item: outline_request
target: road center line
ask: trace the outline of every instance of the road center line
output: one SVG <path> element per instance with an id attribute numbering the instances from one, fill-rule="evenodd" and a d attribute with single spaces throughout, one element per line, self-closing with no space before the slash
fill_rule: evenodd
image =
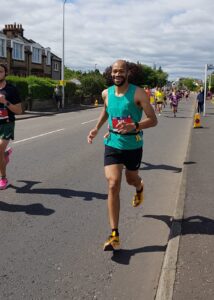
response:
<path id="1" fill-rule="evenodd" d="M 99 119 L 94 119 L 92 120 L 81 123 L 83 125 L 97 120 Z"/>
<path id="2" fill-rule="evenodd" d="M 13 144 L 17 144 L 23 142 L 34 139 L 45 136 L 51 134 L 65 130 L 64 128 L 60 129 L 57 130 L 53 131 L 52 131 L 42 134 L 28 138 L 13 142 Z"/>

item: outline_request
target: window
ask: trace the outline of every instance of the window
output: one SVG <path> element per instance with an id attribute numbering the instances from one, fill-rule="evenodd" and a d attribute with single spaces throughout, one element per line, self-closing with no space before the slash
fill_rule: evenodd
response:
<path id="1" fill-rule="evenodd" d="M 0 39 L 0 57 L 6 57 L 6 40 L 1 38 Z"/>
<path id="2" fill-rule="evenodd" d="M 33 63 L 37 63 L 41 64 L 42 60 L 42 49 L 37 48 L 33 47 L 32 60 Z"/>
<path id="3" fill-rule="evenodd" d="M 20 60 L 24 60 L 24 45 L 16 42 L 13 42 L 13 46 L 12 55 L 13 59 Z"/>
<path id="4" fill-rule="evenodd" d="M 51 65 L 51 55 L 50 51 L 47 51 L 46 58 L 46 65 Z"/>
<path id="5" fill-rule="evenodd" d="M 59 67 L 58 63 L 55 62 L 54 65 L 54 71 L 59 71 Z"/>

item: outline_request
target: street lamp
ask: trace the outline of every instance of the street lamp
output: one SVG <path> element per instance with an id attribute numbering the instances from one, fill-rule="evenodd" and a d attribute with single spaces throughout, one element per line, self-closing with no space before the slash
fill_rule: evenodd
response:
<path id="1" fill-rule="evenodd" d="M 65 20 L 64 14 L 65 16 L 65 6 L 66 0 L 63 0 L 63 30 L 62 47 L 62 63 L 61 74 L 62 90 L 62 108 L 64 108 L 65 97 L 64 80 L 64 43 L 65 37 L 64 28 L 65 22 L 64 18 Z"/>

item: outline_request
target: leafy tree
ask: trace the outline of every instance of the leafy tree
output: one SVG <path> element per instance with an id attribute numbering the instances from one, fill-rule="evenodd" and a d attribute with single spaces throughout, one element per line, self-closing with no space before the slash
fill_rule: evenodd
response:
<path id="1" fill-rule="evenodd" d="M 74 79 L 74 78 L 79 79 L 81 78 L 83 74 L 82 71 L 78 71 L 72 70 L 67 67 L 65 67 L 64 72 L 64 76 L 65 80 Z"/>
<path id="2" fill-rule="evenodd" d="M 82 92 L 84 96 L 88 96 L 92 97 L 98 95 L 100 95 L 103 90 L 104 88 L 105 90 L 105 81 L 102 75 L 100 74 L 86 74 L 88 75 L 84 75 L 81 80 L 81 86 Z"/>
<path id="3" fill-rule="evenodd" d="M 139 86 L 143 86 L 148 85 L 146 86 L 154 87 L 158 85 L 160 86 L 164 86 L 167 82 L 168 74 L 162 71 L 161 67 L 157 70 L 146 65 L 140 64 L 139 62 L 136 64 L 132 62 L 128 62 L 129 74 L 128 80 L 129 82 Z M 109 86 L 113 84 L 111 77 L 111 73 L 112 67 L 110 66 L 108 67 L 107 67 L 103 75 L 106 81 L 107 86 Z"/>
<path id="4" fill-rule="evenodd" d="M 131 62 L 127 62 L 129 71 L 128 81 L 133 84 L 141 86 L 142 84 L 143 76 L 143 72 L 141 66 L 140 68 L 140 64 L 136 64 Z M 106 85 L 109 86 L 113 85 L 113 83 L 111 75 L 112 70 L 112 66 L 108 66 L 105 70 L 103 74 L 103 76 L 106 82 Z"/>
<path id="5" fill-rule="evenodd" d="M 195 91 L 197 89 L 197 85 L 195 84 L 195 80 L 192 78 L 181 78 L 179 81 L 179 88 L 185 88 L 191 91 Z"/>
<path id="6" fill-rule="evenodd" d="M 158 70 L 157 69 L 155 73 L 156 73 L 157 82 L 157 86 L 164 87 L 162 86 L 166 85 L 168 76 L 168 74 L 164 72 L 163 71 L 161 67 L 161 65 Z"/>

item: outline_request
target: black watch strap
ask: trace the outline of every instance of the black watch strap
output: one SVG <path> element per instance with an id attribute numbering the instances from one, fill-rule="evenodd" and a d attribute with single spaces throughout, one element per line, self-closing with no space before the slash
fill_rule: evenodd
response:
<path id="1" fill-rule="evenodd" d="M 135 122 L 136 131 L 139 131 L 139 123 L 137 122 Z"/>

